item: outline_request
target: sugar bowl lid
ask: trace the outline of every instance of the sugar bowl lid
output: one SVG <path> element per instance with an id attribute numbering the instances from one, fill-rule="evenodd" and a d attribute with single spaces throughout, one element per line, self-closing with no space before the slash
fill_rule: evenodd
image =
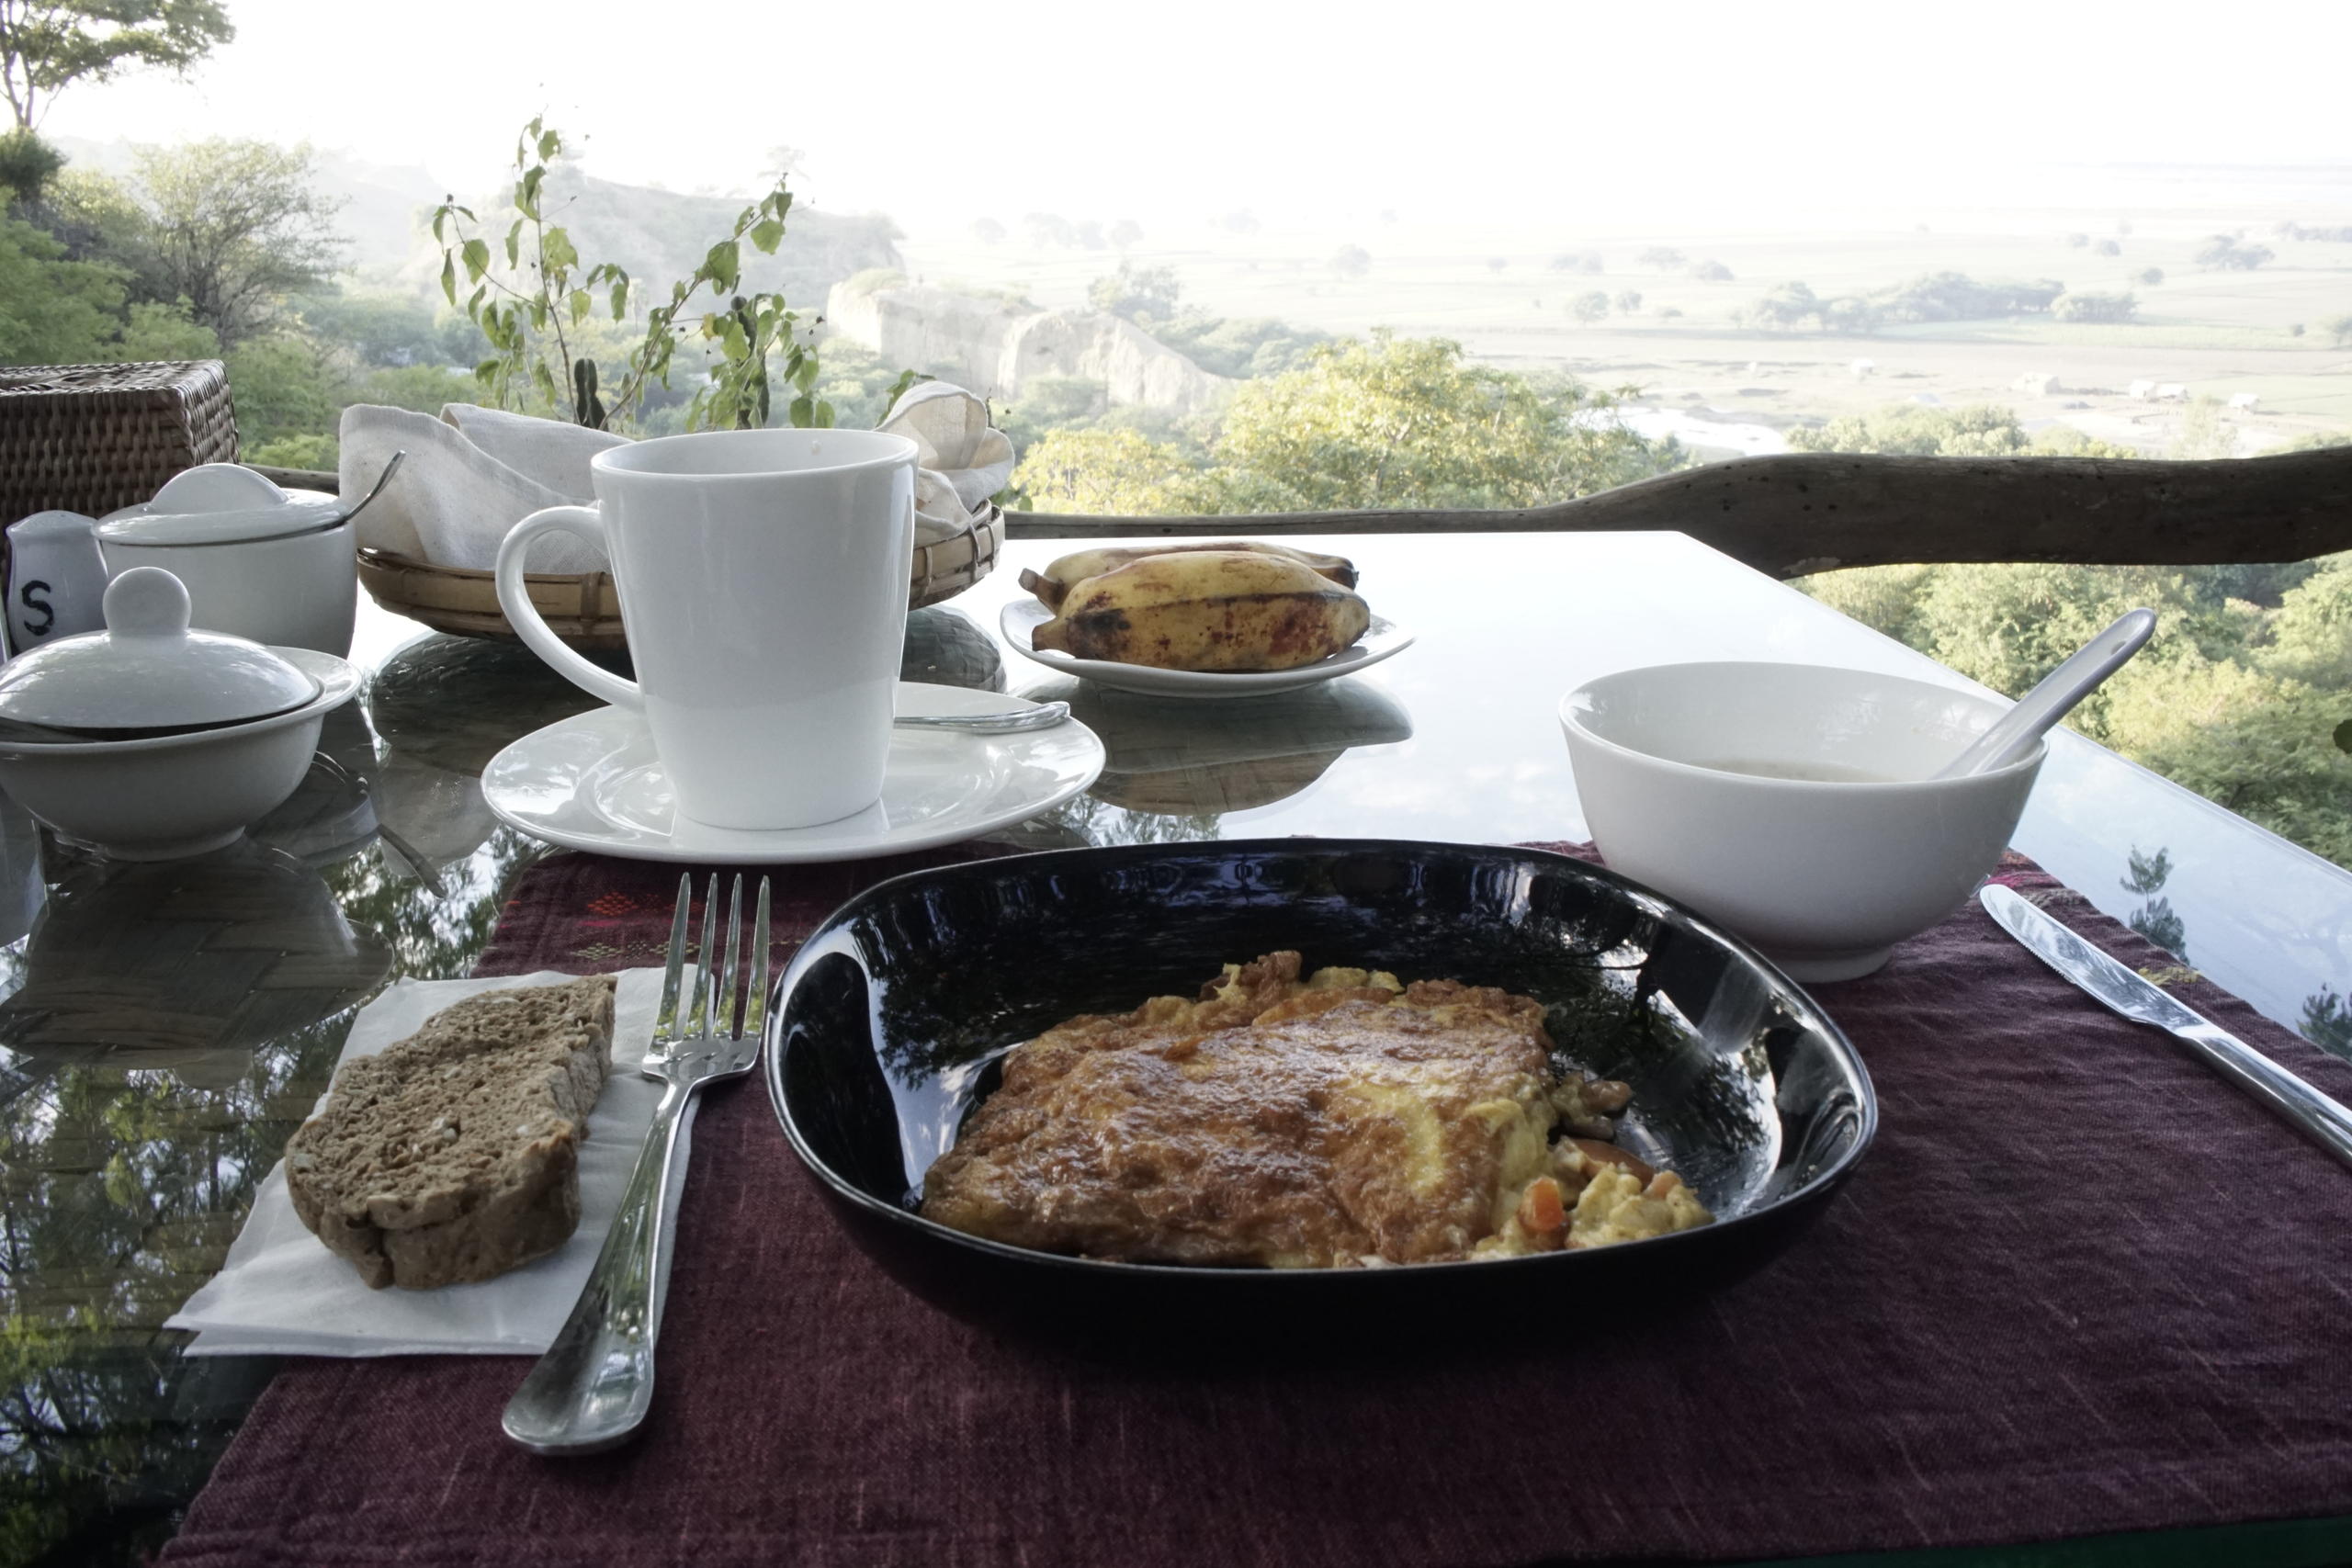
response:
<path id="1" fill-rule="evenodd" d="M 195 728 L 242 723 L 298 708 L 320 694 L 320 682 L 270 649 L 243 638 L 190 629 L 190 598 L 178 578 L 160 567 L 140 567 L 124 571 L 108 583 L 102 601 L 107 630 L 62 637 L 0 665 L 0 716 L 60 729 Z"/>
<path id="2" fill-rule="evenodd" d="M 235 544 L 316 532 L 337 525 L 353 511 L 334 496 L 286 491 L 264 475 L 236 464 L 217 463 L 197 466 L 175 475 L 144 505 L 126 508 L 101 520 L 95 532 L 104 543 L 119 547 Z"/>

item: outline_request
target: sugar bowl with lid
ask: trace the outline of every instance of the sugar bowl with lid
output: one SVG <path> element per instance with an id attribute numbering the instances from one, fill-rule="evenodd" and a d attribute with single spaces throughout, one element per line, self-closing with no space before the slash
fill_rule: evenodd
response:
<path id="1" fill-rule="evenodd" d="M 172 572 L 141 567 L 117 575 L 104 593 L 107 630 L 60 638 L 0 667 L 0 787 L 49 826 L 116 859 L 160 861 L 224 847 L 291 795 L 309 768 L 325 715 L 357 691 L 357 671 L 341 658 L 299 648 L 266 648 L 250 640 L 190 629 L 188 592 Z"/>
<path id="2" fill-rule="evenodd" d="M 94 530 L 110 576 L 141 566 L 165 569 L 181 579 L 194 604 L 193 624 L 202 629 L 341 656 L 349 650 L 356 600 L 356 558 L 352 515 L 358 508 L 322 493 L 286 491 L 259 472 L 233 464 L 209 464 L 186 469 L 165 483 L 151 502 L 110 513 Z"/>

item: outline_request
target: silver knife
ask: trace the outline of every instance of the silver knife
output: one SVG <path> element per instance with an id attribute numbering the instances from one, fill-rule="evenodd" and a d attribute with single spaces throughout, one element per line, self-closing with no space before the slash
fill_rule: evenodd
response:
<path id="1" fill-rule="evenodd" d="M 1988 884 L 1980 890 L 1979 899 L 1992 918 L 2033 953 L 2101 1003 L 2127 1019 L 2162 1028 L 2182 1040 L 2211 1067 L 2238 1085 L 2270 1111 L 2299 1127 L 2340 1162 L 2352 1168 L 2352 1111 L 2280 1066 L 2094 946 L 2007 886 Z"/>

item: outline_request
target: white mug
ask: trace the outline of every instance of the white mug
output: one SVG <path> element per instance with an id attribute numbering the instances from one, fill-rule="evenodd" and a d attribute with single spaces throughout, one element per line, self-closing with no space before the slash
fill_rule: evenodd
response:
<path id="1" fill-rule="evenodd" d="M 556 506 L 529 515 L 512 529 L 499 547 L 495 581 L 503 614 L 524 641 L 559 672 L 605 702 L 643 712 L 682 816 L 709 826 L 762 830 L 808 827 L 856 814 L 881 797 L 911 576 L 918 446 L 910 438 L 878 432 L 778 429 L 716 432 L 650 439 L 597 452 L 590 462 L 596 506 Z M 523 579 L 528 544 L 551 529 L 600 541 L 610 558 L 637 681 L 601 670 L 562 643 L 531 605 Z"/>

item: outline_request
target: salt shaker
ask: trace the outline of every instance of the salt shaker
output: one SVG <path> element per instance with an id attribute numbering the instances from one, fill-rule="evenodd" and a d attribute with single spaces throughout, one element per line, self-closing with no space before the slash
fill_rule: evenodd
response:
<path id="1" fill-rule="evenodd" d="M 102 601 L 108 576 L 94 531 L 96 519 L 75 513 L 53 510 L 34 513 L 7 526 L 9 558 L 6 621 L 9 649 L 20 653 L 62 637 L 103 628 Z"/>

